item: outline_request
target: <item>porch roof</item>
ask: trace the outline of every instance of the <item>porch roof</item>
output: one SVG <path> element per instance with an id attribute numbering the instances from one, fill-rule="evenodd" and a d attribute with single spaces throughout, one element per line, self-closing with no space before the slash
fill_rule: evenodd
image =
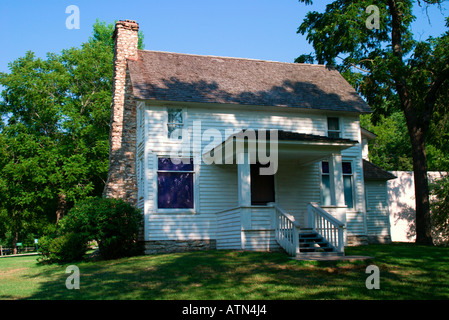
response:
<path id="1" fill-rule="evenodd" d="M 275 134 L 271 142 L 270 130 L 260 130 L 244 129 L 237 133 L 231 135 L 222 142 L 207 151 L 203 154 L 211 157 L 217 153 L 222 155 L 223 163 L 233 163 L 230 158 L 235 159 L 238 149 L 233 145 L 239 142 L 245 142 L 244 147 L 245 152 L 257 152 L 260 146 L 259 143 L 266 142 L 265 149 L 272 157 L 272 151 L 278 152 L 278 156 L 284 159 L 292 159 L 296 160 L 301 164 L 305 164 L 318 161 L 329 157 L 333 154 L 340 154 L 342 150 L 346 149 L 355 145 L 358 141 L 347 139 L 300 133 L 281 130 L 275 130 L 277 133 L 277 140 Z M 231 145 L 232 149 L 232 153 L 227 152 L 226 148 Z M 276 144 L 275 149 L 272 143 Z"/>

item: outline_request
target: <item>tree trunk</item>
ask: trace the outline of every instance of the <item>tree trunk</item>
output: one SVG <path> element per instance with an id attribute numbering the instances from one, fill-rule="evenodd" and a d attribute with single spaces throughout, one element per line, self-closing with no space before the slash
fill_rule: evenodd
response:
<path id="1" fill-rule="evenodd" d="M 58 196 L 58 202 L 56 212 L 56 224 L 58 225 L 60 220 L 65 214 L 67 210 L 67 207 L 66 196 L 64 193 L 60 193 Z"/>
<path id="2" fill-rule="evenodd" d="M 17 254 L 18 253 L 17 250 L 18 233 L 15 229 L 14 233 L 12 246 L 13 250 L 13 254 Z"/>
<path id="3" fill-rule="evenodd" d="M 411 129 L 410 136 L 412 147 L 415 193 L 415 206 L 416 216 L 415 220 L 416 228 L 416 243 L 420 244 L 429 245 L 433 244 L 431 232 L 430 207 L 429 198 L 429 193 L 427 173 L 427 162 L 425 140 L 425 134 L 422 129 L 414 125 Z"/>

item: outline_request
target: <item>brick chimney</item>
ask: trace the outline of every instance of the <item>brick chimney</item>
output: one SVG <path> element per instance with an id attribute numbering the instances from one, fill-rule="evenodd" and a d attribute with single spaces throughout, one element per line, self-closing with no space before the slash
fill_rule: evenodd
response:
<path id="1" fill-rule="evenodd" d="M 116 22 L 114 34 L 115 47 L 114 52 L 114 65 L 112 91 L 112 99 L 109 146 L 109 172 L 108 177 L 103 194 L 105 197 L 120 198 L 128 201 L 135 206 L 137 202 L 136 153 L 136 102 L 133 98 L 132 93 L 132 87 L 127 66 L 127 59 L 138 59 L 138 34 L 139 26 L 136 21 L 128 20 Z"/>

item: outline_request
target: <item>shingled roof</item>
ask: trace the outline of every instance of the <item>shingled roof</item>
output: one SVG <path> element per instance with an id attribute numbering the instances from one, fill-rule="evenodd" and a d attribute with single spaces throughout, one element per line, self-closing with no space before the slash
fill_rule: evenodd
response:
<path id="1" fill-rule="evenodd" d="M 129 60 L 128 64 L 134 95 L 137 99 L 150 100 L 230 104 L 266 106 L 279 106 L 364 113 L 372 112 L 370 108 L 342 76 L 337 70 L 321 65 L 286 63 L 247 59 L 184 54 L 142 50 L 138 50 L 138 60 Z"/>
<path id="2" fill-rule="evenodd" d="M 387 180 L 394 179 L 397 177 L 396 176 L 389 172 L 382 169 L 370 162 L 366 160 L 363 160 L 363 165 L 364 179 L 367 180 Z"/>

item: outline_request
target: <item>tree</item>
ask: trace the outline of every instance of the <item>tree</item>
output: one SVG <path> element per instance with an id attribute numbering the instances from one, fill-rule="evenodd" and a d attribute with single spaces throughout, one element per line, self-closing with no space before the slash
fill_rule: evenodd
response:
<path id="1" fill-rule="evenodd" d="M 397 111 L 388 116 L 381 115 L 376 124 L 371 123 L 371 114 L 360 117 L 360 125 L 364 128 L 372 132 L 376 135 L 376 139 L 370 140 L 369 153 L 369 158 L 371 162 L 388 171 L 400 170 L 405 171 L 411 171 L 413 167 L 412 165 L 411 148 L 409 141 L 407 129 L 403 113 L 399 111 Z"/>
<path id="2" fill-rule="evenodd" d="M 0 209 L 3 219 L 9 220 L 1 225 L 10 227 L 12 232 L 17 235 L 36 219 L 45 219 L 50 223 L 57 223 L 74 203 L 89 196 L 101 196 L 107 176 L 108 166 L 110 108 L 112 97 L 113 47 L 112 35 L 115 25 L 97 22 L 94 24 L 92 37 L 79 48 L 71 48 L 63 51 L 59 54 L 49 53 L 46 59 L 36 58 L 32 51 L 9 64 L 10 73 L 0 73 L 0 85 L 4 87 L 0 100 Z M 140 44 L 144 37 L 140 33 Z"/>
<path id="3" fill-rule="evenodd" d="M 316 60 L 320 63 L 337 68 L 365 99 L 372 108 L 376 117 L 399 110 L 403 112 L 406 121 L 412 152 L 416 205 L 416 243 L 432 244 L 430 218 L 429 195 L 427 175 L 426 141 L 434 113 L 438 109 L 447 109 L 449 98 L 449 31 L 436 38 L 432 37 L 424 41 L 415 40 L 411 31 L 411 24 L 415 18 L 412 12 L 415 1 L 409 0 L 391 0 L 377 2 L 379 28 L 372 28 L 371 20 L 374 14 L 365 10 L 372 5 L 372 1 L 364 0 L 353 1 L 337 0 L 327 5 L 325 13 L 309 12 L 297 32 L 307 35 L 307 39 L 313 46 L 315 54 L 303 55 L 297 58 L 296 62 L 310 62 Z M 420 0 L 419 5 L 440 5 L 443 0 Z M 298 0 L 303 3 L 311 5 L 312 0 Z M 449 27 L 449 18 L 446 25 Z"/>

